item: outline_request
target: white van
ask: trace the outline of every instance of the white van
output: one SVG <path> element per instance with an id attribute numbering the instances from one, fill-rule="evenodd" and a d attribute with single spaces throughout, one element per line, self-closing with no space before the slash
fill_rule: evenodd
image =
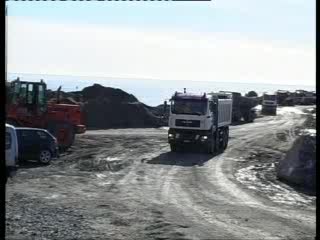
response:
<path id="1" fill-rule="evenodd" d="M 6 182 L 8 178 L 8 177 L 12 177 L 16 173 L 17 169 L 18 157 L 18 145 L 17 134 L 14 126 L 7 124 L 6 125 L 5 143 L 6 153 L 5 159 L 6 163 Z"/>

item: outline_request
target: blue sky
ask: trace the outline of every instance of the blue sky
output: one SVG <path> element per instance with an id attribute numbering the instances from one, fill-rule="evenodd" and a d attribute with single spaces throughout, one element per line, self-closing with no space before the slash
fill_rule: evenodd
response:
<path id="1" fill-rule="evenodd" d="M 194 79 L 199 73 L 202 79 L 217 81 L 221 79 L 227 81 L 271 81 L 275 82 L 284 79 L 281 83 L 285 84 L 291 81 L 305 81 L 311 84 L 315 81 L 314 74 L 309 72 L 315 71 L 315 58 L 312 54 L 315 50 L 315 1 L 307 0 L 270 0 L 266 1 L 246 0 L 217 0 L 210 2 L 85 2 L 8 2 L 9 12 L 9 71 L 16 72 L 29 72 L 36 73 L 36 66 L 43 64 L 44 58 L 48 63 L 42 67 L 44 73 L 62 74 L 111 75 L 134 77 L 184 79 Z M 125 60 L 121 69 L 108 59 L 108 68 L 94 66 L 84 71 L 84 66 L 88 66 L 88 62 L 84 61 L 80 62 L 79 58 L 89 58 L 98 64 L 102 57 L 98 55 L 98 51 L 107 58 L 116 58 L 119 64 L 128 53 L 128 59 L 136 61 L 136 67 L 127 69 Z M 237 74 L 215 74 L 214 66 L 201 67 L 202 61 L 213 59 L 213 62 L 227 61 L 232 57 L 229 73 L 234 68 Z M 68 65 L 73 61 L 78 63 L 69 70 L 62 66 L 60 72 L 58 63 L 50 63 L 54 59 L 58 61 L 57 51 L 72 49 L 64 65 Z M 92 36 L 92 33 L 97 37 L 79 41 L 77 47 L 83 49 L 89 42 L 91 50 L 79 55 L 72 42 L 84 36 Z M 149 66 L 150 71 L 144 73 L 142 66 L 150 64 L 145 62 L 151 57 L 147 50 L 152 52 L 152 57 L 159 59 Z M 244 67 L 249 70 L 253 64 L 258 64 L 256 73 L 250 75 L 241 70 Z M 24 41 L 32 41 L 23 37 L 29 33 L 34 33 L 31 39 L 37 35 L 37 44 Z M 163 66 L 158 69 L 154 66 L 169 59 L 173 58 L 169 66 Z M 268 68 L 263 68 L 263 64 L 273 64 L 273 74 L 268 73 Z M 242 67 L 240 61 L 246 57 L 246 51 L 249 56 L 246 65 Z M 183 62 L 188 57 L 198 60 L 194 62 L 189 61 Z M 294 68 L 299 68 L 299 72 L 288 74 Z M 207 51 L 202 46 L 203 42 L 211 50 Z M 185 66 L 189 69 L 188 74 L 183 74 Z M 152 46 L 160 47 L 162 51 L 158 52 Z M 295 55 L 301 62 L 291 60 Z M 105 39 L 105 46 L 97 39 Z M 132 48 L 120 49 L 124 44 Z M 113 35 L 113 40 L 108 40 L 109 34 Z M 34 48 L 25 51 L 26 46 Z M 48 52 L 48 45 L 53 52 Z M 277 67 L 282 62 L 283 68 Z M 157 42 L 156 37 L 163 40 Z M 176 72 L 172 65 L 176 65 Z M 169 73 L 163 75 L 164 70 Z M 245 50 L 240 49 L 245 45 Z M 143 41 L 145 45 L 138 43 Z M 172 57 L 170 53 L 177 55 Z M 300 66 L 304 62 L 306 66 Z M 40 57 L 41 63 L 37 62 Z M 261 51 L 260 55 L 255 53 Z M 135 53 L 134 48 L 138 49 Z M 114 36 L 118 36 L 118 40 Z"/>
<path id="2" fill-rule="evenodd" d="M 61 2 L 8 2 L 10 16 L 21 16 L 58 22 L 82 22 L 96 24 L 106 24 L 121 25 L 144 28 L 154 27 L 191 29 L 199 31 L 239 32 L 257 37 L 262 37 L 287 41 L 315 41 L 315 1 L 297 1 L 293 0 L 289 1 L 278 0 L 258 1 L 254 0 L 250 1 L 232 1 L 224 0 L 225 4 L 221 1 L 203 2 L 93 2 L 81 2 L 77 1 Z"/>

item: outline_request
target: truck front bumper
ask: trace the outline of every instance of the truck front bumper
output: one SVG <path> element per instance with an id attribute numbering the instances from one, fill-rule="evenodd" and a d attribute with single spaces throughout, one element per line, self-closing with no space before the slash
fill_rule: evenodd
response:
<path id="1" fill-rule="evenodd" d="M 210 138 L 210 134 L 208 131 L 198 130 L 199 131 L 191 130 L 193 131 L 188 130 L 184 130 L 170 129 L 168 133 L 168 143 L 171 144 L 193 144 L 202 145 L 206 143 L 209 139 Z"/>

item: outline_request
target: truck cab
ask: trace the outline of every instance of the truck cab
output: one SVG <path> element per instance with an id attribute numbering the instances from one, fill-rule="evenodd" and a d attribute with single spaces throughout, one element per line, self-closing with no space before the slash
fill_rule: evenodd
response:
<path id="1" fill-rule="evenodd" d="M 264 93 L 263 95 L 262 102 L 262 109 L 261 113 L 263 114 L 267 114 L 276 115 L 277 109 L 277 95 L 275 94 Z"/>
<path id="2" fill-rule="evenodd" d="M 7 124 L 6 123 L 5 143 L 5 155 L 6 175 L 6 182 L 9 177 L 10 177 L 14 176 L 17 170 L 18 164 L 18 142 L 16 130 L 14 126 Z"/>
<path id="3" fill-rule="evenodd" d="M 176 151 L 181 147 L 188 144 L 192 144 L 206 149 L 208 153 L 214 153 L 218 148 L 216 142 L 223 141 L 221 148 L 226 148 L 228 133 L 228 127 L 231 123 L 232 113 L 232 102 L 231 95 L 221 93 L 217 94 L 198 94 L 182 93 L 176 92 L 170 100 L 171 104 L 170 103 L 169 119 L 168 123 L 169 127 L 168 136 L 168 141 L 172 151 Z"/>

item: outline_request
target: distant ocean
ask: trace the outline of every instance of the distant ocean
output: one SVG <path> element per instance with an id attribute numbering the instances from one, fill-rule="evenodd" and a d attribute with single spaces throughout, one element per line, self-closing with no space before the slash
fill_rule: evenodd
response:
<path id="1" fill-rule="evenodd" d="M 255 91 L 260 95 L 264 92 L 273 92 L 279 90 L 285 90 L 294 91 L 300 89 L 311 91 L 315 91 L 315 86 L 301 85 L 285 85 L 249 83 L 216 82 L 200 81 L 159 80 L 147 79 L 135 79 L 96 77 L 83 77 L 56 75 L 34 74 L 25 74 L 9 73 L 8 76 L 9 81 L 16 79 L 19 76 L 21 80 L 30 81 L 40 81 L 42 78 L 47 84 L 48 89 L 56 90 L 61 84 L 62 88 L 61 90 L 66 92 L 71 91 L 80 91 L 85 87 L 93 85 L 95 83 L 108 87 L 119 88 L 137 97 L 139 101 L 151 106 L 156 106 L 160 104 L 165 100 L 169 99 L 175 91 L 183 91 L 183 88 L 187 88 L 187 91 L 197 93 L 221 91 L 235 91 L 244 94 L 251 90 Z"/>

